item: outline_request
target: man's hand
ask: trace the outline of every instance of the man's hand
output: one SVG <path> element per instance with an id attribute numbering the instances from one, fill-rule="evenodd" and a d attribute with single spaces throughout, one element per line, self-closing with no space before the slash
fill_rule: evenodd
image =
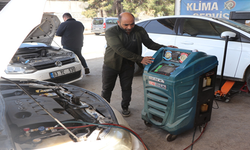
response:
<path id="1" fill-rule="evenodd" d="M 141 62 L 142 64 L 147 65 L 153 63 L 153 59 L 155 59 L 151 57 L 153 56 L 147 56 L 143 58 Z"/>
<path id="2" fill-rule="evenodd" d="M 177 47 L 172 45 L 168 45 L 167 47 L 175 48 L 179 48 Z"/>

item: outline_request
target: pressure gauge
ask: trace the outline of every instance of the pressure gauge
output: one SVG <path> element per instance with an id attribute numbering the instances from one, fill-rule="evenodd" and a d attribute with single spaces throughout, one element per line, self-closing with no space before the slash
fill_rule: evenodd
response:
<path id="1" fill-rule="evenodd" d="M 186 53 L 181 53 L 179 58 L 179 62 L 182 63 L 183 63 L 188 56 L 188 54 Z"/>
<path id="2" fill-rule="evenodd" d="M 167 60 L 171 60 L 172 58 L 172 52 L 170 51 L 165 51 L 164 59 Z"/>

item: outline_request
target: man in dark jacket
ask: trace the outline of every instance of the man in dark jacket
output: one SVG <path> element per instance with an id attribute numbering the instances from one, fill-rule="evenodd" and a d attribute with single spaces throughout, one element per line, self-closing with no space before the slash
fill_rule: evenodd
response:
<path id="1" fill-rule="evenodd" d="M 166 46 L 155 43 L 151 40 L 148 35 L 144 28 L 139 26 L 135 25 L 134 17 L 131 13 L 125 12 L 120 14 L 117 21 L 118 25 L 110 28 L 105 32 L 105 36 L 107 43 L 107 45 L 104 57 L 104 62 L 102 74 L 102 95 L 109 103 L 110 101 L 111 95 L 114 88 L 117 77 L 119 76 L 122 93 L 122 99 L 121 106 L 123 110 L 122 113 L 123 116 L 129 116 L 130 112 L 128 108 L 130 104 L 132 91 L 132 82 L 134 70 L 134 63 L 147 65 L 152 63 L 154 59 L 150 56 L 146 57 L 141 57 L 142 49 L 142 43 L 150 49 L 156 50 Z"/>
<path id="2" fill-rule="evenodd" d="M 90 72 L 86 62 L 84 58 L 81 53 L 82 48 L 83 44 L 83 37 L 84 27 L 82 23 L 78 21 L 77 21 L 73 18 L 72 17 L 70 13 L 65 13 L 64 12 L 63 17 L 64 22 L 60 24 L 60 25 L 56 33 L 57 36 L 61 36 L 61 43 L 63 46 L 63 48 L 73 51 L 78 57 L 80 60 L 82 64 L 85 69 L 85 74 L 89 74 Z"/>

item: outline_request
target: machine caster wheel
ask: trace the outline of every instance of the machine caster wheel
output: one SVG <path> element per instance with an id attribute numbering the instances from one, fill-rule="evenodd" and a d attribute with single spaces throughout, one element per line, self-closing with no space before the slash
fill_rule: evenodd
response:
<path id="1" fill-rule="evenodd" d="M 152 124 L 146 121 L 144 121 L 144 124 L 148 127 L 152 127 Z"/>
<path id="2" fill-rule="evenodd" d="M 230 100 L 230 98 L 226 98 L 225 101 L 227 104 Z"/>
<path id="3" fill-rule="evenodd" d="M 169 142 L 174 141 L 177 137 L 177 135 L 168 134 L 166 137 L 166 140 Z"/>

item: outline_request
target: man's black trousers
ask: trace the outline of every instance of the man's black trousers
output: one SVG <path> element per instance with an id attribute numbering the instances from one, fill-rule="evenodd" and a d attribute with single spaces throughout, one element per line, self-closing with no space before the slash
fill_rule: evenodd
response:
<path id="1" fill-rule="evenodd" d="M 122 109 L 127 109 L 130 104 L 132 91 L 132 82 L 134 74 L 134 64 L 132 64 L 124 63 L 120 71 L 116 71 L 116 70 L 110 68 L 104 64 L 103 66 L 102 75 L 102 97 L 104 97 L 109 103 L 112 93 L 113 89 L 114 89 L 117 77 L 119 76 L 122 93 L 122 100 L 121 105 Z"/>
<path id="2" fill-rule="evenodd" d="M 83 48 L 70 48 L 63 46 L 63 48 L 73 51 L 78 57 L 80 59 L 81 63 L 84 68 L 88 68 L 85 58 L 83 57 L 81 53 L 82 49 Z"/>

